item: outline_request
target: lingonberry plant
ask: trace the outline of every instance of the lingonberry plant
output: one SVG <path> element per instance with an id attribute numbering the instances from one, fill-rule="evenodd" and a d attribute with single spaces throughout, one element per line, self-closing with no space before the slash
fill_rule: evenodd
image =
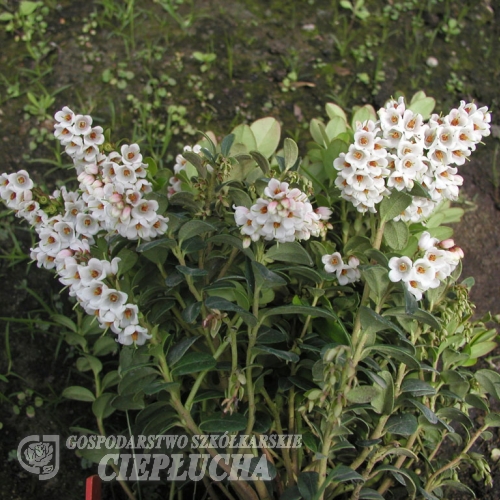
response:
<path id="1" fill-rule="evenodd" d="M 270 116 L 236 128 L 219 142 L 211 132 L 177 156 L 173 169 L 158 169 L 153 159 L 143 158 L 138 144 L 112 144 L 109 133 L 92 124 L 92 116 L 77 114 L 67 107 L 56 113 L 55 135 L 73 160 L 80 186 L 74 191 L 64 187 L 50 195 L 35 187 L 27 171 L 1 175 L 0 195 L 8 207 L 30 223 L 40 238 L 31 255 L 39 266 L 54 270 L 85 315 L 55 319 L 66 327 L 65 340 L 79 350 L 78 370 L 94 372 L 93 387 L 70 386 L 63 393 L 67 398 L 91 402 L 99 433 L 106 436 L 106 420 L 114 411 L 127 412 L 132 435 L 222 434 L 220 439 L 204 441 L 204 453 L 223 456 L 218 467 L 229 473 L 232 453 L 253 454 L 250 473 L 264 460 L 271 475 L 264 481 L 254 476 L 239 481 L 221 480 L 215 488 L 208 476 L 203 477 L 211 497 L 251 499 L 378 499 L 390 492 L 391 498 L 445 498 L 447 489 L 469 489 L 460 483 L 457 469 L 462 462 L 472 465 L 476 479 L 491 482 L 487 460 L 472 449 L 478 440 L 492 438 L 488 428 L 500 426 L 500 416 L 490 411 L 488 396 L 500 400 L 500 374 L 489 369 L 471 370 L 472 366 L 495 347 L 496 331 L 472 317 L 474 307 L 467 297 L 473 280 L 459 281 L 463 253 L 451 238 L 453 230 L 444 224 L 458 220 L 462 209 L 449 207 L 463 182 L 458 172 L 489 129 L 490 115 L 486 108 L 463 102 L 447 114 L 433 114 L 434 100 L 419 92 L 408 105 L 403 98 L 391 100 L 377 114 L 370 105 L 356 109 L 350 124 L 342 108 L 327 103 L 328 124 L 314 118 L 310 125 L 311 141 L 302 159 L 295 141 L 286 138 L 280 151 L 281 125 Z M 262 435 L 301 435 L 302 447 L 274 447 Z M 110 449 L 80 451 L 87 459 L 98 462 Z M 99 360 L 114 350 L 121 343 L 119 361 Z M 170 483 L 170 498 L 187 485 L 185 481 Z M 443 442 L 453 446 L 453 454 L 441 452 Z M 134 485 L 123 485 L 128 496 L 134 498 Z M 471 410 L 482 412 L 476 423 L 470 417 Z"/>

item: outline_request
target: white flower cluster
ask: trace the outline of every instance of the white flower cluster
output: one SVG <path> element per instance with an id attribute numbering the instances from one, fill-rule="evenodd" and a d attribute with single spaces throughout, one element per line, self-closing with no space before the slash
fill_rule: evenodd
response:
<path id="1" fill-rule="evenodd" d="M 168 187 L 168 191 L 167 195 L 169 199 L 173 194 L 183 191 L 181 185 L 182 181 L 177 175 L 181 171 L 185 170 L 187 161 L 181 153 L 176 156 L 176 162 L 174 166 L 174 176 L 169 179 L 170 186 Z M 196 145 L 192 147 L 187 145 L 183 149 L 184 152 L 192 152 L 196 154 L 200 154 L 201 150 L 201 145 Z"/>
<path id="2" fill-rule="evenodd" d="M 299 240 L 307 240 L 312 236 L 319 236 L 324 234 L 331 225 L 322 221 L 327 221 L 333 212 L 325 207 L 320 207 L 314 210 L 306 194 L 297 188 L 290 188 L 288 182 L 281 182 L 273 177 L 269 182 L 261 198 L 249 209 L 244 206 L 232 206 L 235 210 L 234 216 L 237 225 L 241 227 L 241 234 L 245 237 L 244 246 L 250 245 L 251 241 L 258 241 L 261 237 L 267 241 L 275 240 L 281 243 Z"/>
<path id="3" fill-rule="evenodd" d="M 106 285 L 105 280 L 111 278 L 117 274 L 120 258 L 115 258 L 112 262 L 91 258 L 90 247 L 94 242 L 95 229 L 99 229 L 96 222 L 92 217 L 80 212 L 82 201 L 77 193 L 69 192 L 63 188 L 49 197 L 36 193 L 33 182 L 26 171 L 22 170 L 16 173 L 0 175 L 0 196 L 8 207 L 16 211 L 16 216 L 24 218 L 33 225 L 39 237 L 39 245 L 31 250 L 31 258 L 37 261 L 37 266 L 56 270 L 60 277 L 60 282 L 69 287 L 70 295 L 76 298 L 87 314 L 95 316 L 103 329 L 109 328 L 118 335 L 117 341 L 128 346 L 134 342 L 140 345 L 150 338 L 146 328 L 139 325 L 138 310 L 137 306 L 126 302 L 129 298 L 126 294 Z M 62 214 L 57 213 L 51 216 L 41 206 L 56 207 L 60 202 Z"/>
<path id="4" fill-rule="evenodd" d="M 335 183 L 342 193 L 342 197 L 353 204 L 359 212 L 364 213 L 368 211 L 376 213 L 375 205 L 382 201 L 384 195 L 391 194 L 386 185 L 385 179 L 389 176 L 390 172 L 388 168 L 388 151 L 381 145 L 382 139 L 376 135 L 381 131 L 373 121 L 368 121 L 363 124 L 359 124 L 354 136 L 354 142 L 350 147 L 347 154 L 341 153 L 333 164 L 335 169 L 339 171 Z"/>
<path id="5" fill-rule="evenodd" d="M 394 219 L 416 222 L 430 215 L 436 204 L 445 199 L 456 200 L 463 180 L 457 172 L 457 166 L 463 165 L 482 138 L 490 134 L 491 117 L 487 107 L 478 108 L 475 104 L 462 101 L 458 109 L 454 109 L 446 116 L 432 115 L 428 122 L 424 123 L 422 116 L 406 108 L 403 97 L 397 101 L 392 100 L 378 111 L 379 119 L 376 123 L 370 120 L 357 124 L 354 140 L 347 153 L 342 153 L 334 162 L 334 166 L 339 172 L 336 182 L 344 199 L 352 202 L 360 212 L 376 212 L 375 205 L 394 190 L 410 192 L 417 181 L 428 193 L 430 198 L 414 196 L 412 204 L 399 216 Z"/>
<path id="6" fill-rule="evenodd" d="M 330 255 L 323 255 L 322 260 L 324 266 L 324 270 L 329 273 L 335 273 L 338 281 L 341 286 L 361 280 L 360 279 L 360 272 L 358 268 L 359 264 L 359 259 L 354 256 L 349 256 L 347 265 L 345 264 L 340 253 L 336 252 Z"/>
<path id="7" fill-rule="evenodd" d="M 116 151 L 106 154 L 100 152 L 99 146 L 104 143 L 103 129 L 99 126 L 92 127 L 92 117 L 88 115 L 76 115 L 68 106 L 56 113 L 55 135 L 65 147 L 65 152 L 73 158 L 82 194 L 74 200 L 75 208 L 80 214 L 80 218 L 85 218 L 89 231 L 94 234 L 103 229 L 111 233 L 117 233 L 130 240 L 141 239 L 148 240 L 166 232 L 168 219 L 158 214 L 158 201 L 145 199 L 144 195 L 152 191 L 151 183 L 146 179 L 147 165 L 143 163 L 139 146 L 135 144 L 121 146 L 120 153 Z"/>
<path id="8" fill-rule="evenodd" d="M 417 300 L 421 299 L 424 292 L 431 288 L 437 288 L 443 280 L 450 276 L 463 256 L 463 252 L 461 248 L 456 246 L 452 239 L 445 240 L 440 242 L 437 238 L 432 238 L 428 232 L 424 232 L 419 240 L 418 246 L 423 256 L 413 261 L 407 256 L 390 258 L 389 265 L 390 269 L 389 278 L 392 282 L 397 282 L 402 281 L 409 291 L 414 295 Z"/>

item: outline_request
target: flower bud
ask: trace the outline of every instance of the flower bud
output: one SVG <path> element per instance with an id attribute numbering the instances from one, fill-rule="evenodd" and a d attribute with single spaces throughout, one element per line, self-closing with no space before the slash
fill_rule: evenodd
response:
<path id="1" fill-rule="evenodd" d="M 439 245 L 442 249 L 450 249 L 455 246 L 454 240 L 450 238 L 451 239 L 447 239 L 440 242 Z"/>

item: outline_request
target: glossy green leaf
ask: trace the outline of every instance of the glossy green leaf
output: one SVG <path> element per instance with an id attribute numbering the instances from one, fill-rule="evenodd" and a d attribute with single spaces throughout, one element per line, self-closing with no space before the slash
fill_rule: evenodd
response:
<path id="1" fill-rule="evenodd" d="M 91 402 L 95 401 L 95 395 L 88 389 L 84 387 L 78 386 L 71 386 L 64 389 L 62 393 L 62 396 L 68 399 L 76 400 L 80 401 Z"/>
<path id="2" fill-rule="evenodd" d="M 272 117 L 265 117 L 254 122 L 249 126 L 255 138 L 256 143 L 256 147 L 251 149 L 256 149 L 268 159 L 275 151 L 279 143 L 281 135 L 281 127 L 278 121 Z"/>
<path id="3" fill-rule="evenodd" d="M 230 433 L 234 432 L 243 431 L 247 425 L 247 417 L 244 415 L 236 413 L 232 414 L 227 414 L 218 412 L 203 418 L 199 426 L 202 431 L 206 433 L 221 433 L 226 431 Z"/>
<path id="4" fill-rule="evenodd" d="M 172 370 L 172 376 L 178 376 L 195 373 L 215 368 L 217 362 L 211 355 L 201 352 L 194 352 L 186 354 L 177 362 Z"/>
<path id="5" fill-rule="evenodd" d="M 184 355 L 188 350 L 197 340 L 201 338 L 201 336 L 191 337 L 185 338 L 175 345 L 170 349 L 167 355 L 167 362 L 170 366 L 174 366 Z"/>
<path id="6" fill-rule="evenodd" d="M 284 243 L 279 243 L 270 248 L 266 253 L 266 258 L 282 262 L 295 263 L 310 266 L 314 264 L 308 252 L 297 242 L 286 242 Z"/>
<path id="7" fill-rule="evenodd" d="M 370 403 L 379 393 L 378 389 L 372 386 L 357 386 L 349 391 L 346 395 L 347 400 L 352 403 L 359 403 L 357 404 L 366 403 Z"/>
<path id="8" fill-rule="evenodd" d="M 410 436 L 417 430 L 418 426 L 418 422 L 416 418 L 413 414 L 407 413 L 403 413 L 405 414 L 392 415 L 388 420 L 385 427 L 386 431 L 392 434 L 396 434 L 406 436 Z"/>
<path id="9" fill-rule="evenodd" d="M 384 244 L 394 250 L 401 250 L 405 248 L 408 242 L 409 238 L 409 232 L 408 227 L 406 223 L 402 221 L 393 221 L 391 220 L 386 223 L 384 230 L 383 238 Z"/>
<path id="10" fill-rule="evenodd" d="M 116 395 L 112 393 L 103 393 L 93 402 L 92 406 L 92 410 L 94 414 L 97 419 L 103 419 L 108 417 L 116 410 L 111 406 L 111 402 Z"/>
<path id="11" fill-rule="evenodd" d="M 229 311 L 238 313 L 245 322 L 250 326 L 255 326 L 257 323 L 257 318 L 251 313 L 245 310 L 237 304 L 234 303 L 224 298 L 216 296 L 211 296 L 206 299 L 205 302 L 206 307 L 210 309 L 215 309 L 223 311 Z"/>
<path id="12" fill-rule="evenodd" d="M 402 213 L 411 204 L 412 200 L 411 196 L 401 191 L 394 191 L 390 196 L 383 199 L 380 205 L 380 213 L 381 217 L 384 221 L 388 221 L 393 219 Z"/>
<path id="13" fill-rule="evenodd" d="M 374 345 L 369 347 L 364 350 L 362 358 L 366 357 L 369 353 L 374 352 L 378 352 L 396 359 L 402 363 L 407 365 L 411 369 L 420 369 L 420 364 L 416 358 L 410 353 L 406 350 L 402 348 L 397 346 L 387 345 Z"/>
<path id="14" fill-rule="evenodd" d="M 206 232 L 212 232 L 216 230 L 214 226 L 208 223 L 201 220 L 188 220 L 180 229 L 178 234 L 179 242 L 181 242 L 188 239 L 202 234 Z"/>
<path id="15" fill-rule="evenodd" d="M 272 354 L 277 357 L 286 361 L 297 363 L 301 358 L 295 353 L 289 351 L 285 351 L 276 349 L 263 345 L 257 345 L 253 350 L 258 353 Z"/>
<path id="16" fill-rule="evenodd" d="M 300 473 L 297 479 L 297 484 L 299 491 L 302 496 L 303 500 L 312 500 L 317 492 L 318 488 L 319 473 L 312 471 L 307 471 Z"/>

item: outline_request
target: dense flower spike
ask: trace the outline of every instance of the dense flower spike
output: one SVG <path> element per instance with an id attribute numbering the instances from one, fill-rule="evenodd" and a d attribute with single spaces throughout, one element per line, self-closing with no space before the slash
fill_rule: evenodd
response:
<path id="1" fill-rule="evenodd" d="M 87 115 L 77 115 L 67 106 L 56 114 L 55 135 L 65 147 L 65 151 L 73 159 L 80 183 L 80 197 L 86 207 L 84 215 L 80 216 L 79 227 L 86 223 L 90 236 L 103 229 L 111 233 L 117 233 L 128 239 L 134 240 L 139 238 L 148 240 L 164 233 L 167 228 L 167 219 L 156 213 L 158 206 L 156 201 L 145 201 L 143 196 L 152 191 L 151 183 L 147 179 L 147 165 L 143 162 L 139 146 L 135 144 L 121 146 L 120 153 L 113 151 L 105 155 L 99 147 L 104 143 L 103 127 L 92 127 L 92 117 Z"/>
<path id="2" fill-rule="evenodd" d="M 445 240 L 441 242 L 435 238 L 432 238 L 428 232 L 424 232 L 420 237 L 418 246 L 422 256 L 414 261 L 407 257 L 392 257 L 389 262 L 390 271 L 389 278 L 392 282 L 397 282 L 402 281 L 408 290 L 414 295 L 417 300 L 421 299 L 424 292 L 431 288 L 437 288 L 443 280 L 450 276 L 455 269 L 463 255 L 463 251 L 454 244 L 453 240 Z"/>
<path id="3" fill-rule="evenodd" d="M 249 209 L 243 206 L 234 206 L 235 212 L 234 216 L 236 223 L 240 228 L 241 233 L 245 238 L 245 244 L 249 245 L 251 241 L 258 241 L 261 237 L 266 241 L 275 240 L 281 243 L 294 241 L 307 240 L 312 236 L 320 236 L 325 234 L 330 225 L 325 223 L 333 212 L 324 206 L 314 210 L 306 194 L 296 188 L 290 188 L 288 182 L 281 182 L 273 177 L 269 182 L 261 198 Z"/>
<path id="4" fill-rule="evenodd" d="M 454 109 L 446 116 L 432 115 L 428 123 L 424 123 L 422 116 L 406 108 L 404 98 L 400 97 L 398 101 L 392 100 L 378 111 L 379 119 L 376 123 L 370 120 L 357 124 L 354 140 L 347 153 L 341 153 L 333 165 L 339 172 L 336 182 L 343 198 L 351 202 L 361 212 L 377 212 L 375 205 L 393 191 L 411 191 L 417 181 L 428 192 L 429 198 L 414 196 L 412 204 L 394 220 L 417 222 L 429 216 L 436 205 L 443 200 L 456 200 L 463 181 L 456 167 L 463 165 L 482 138 L 490 134 L 491 117 L 486 107 L 477 108 L 475 104 L 462 101 L 458 109 Z"/>
<path id="5" fill-rule="evenodd" d="M 145 179 L 147 172 L 138 144 L 122 145 L 119 153 L 114 151 L 106 155 L 98 148 L 104 144 L 103 128 L 92 126 L 92 116 L 78 115 L 66 106 L 56 114 L 55 135 L 73 159 L 80 183 L 80 190 L 76 192 L 68 191 L 64 188 L 48 196 L 36 189 L 27 172 L 23 170 L 13 174 L 0 176 L 0 196 L 8 207 L 14 210 L 17 216 L 26 219 L 37 231 L 40 241 L 37 247 L 31 249 L 31 257 L 36 260 L 38 266 L 56 270 L 62 283 L 69 287 L 69 292 L 80 304 L 87 314 L 95 316 L 103 329 L 111 328 L 120 343 L 141 345 L 151 337 L 145 328 L 139 325 L 139 313 L 136 305 L 128 303 L 128 295 L 111 287 L 118 271 L 119 257 L 109 261 L 92 258 L 89 247 L 95 243 L 95 236 L 100 234 L 108 238 L 118 233 L 132 241 L 140 238 L 148 240 L 166 232 L 168 220 L 157 213 L 158 203 L 153 200 L 148 200 L 143 196 L 152 190 L 151 183 Z"/>

